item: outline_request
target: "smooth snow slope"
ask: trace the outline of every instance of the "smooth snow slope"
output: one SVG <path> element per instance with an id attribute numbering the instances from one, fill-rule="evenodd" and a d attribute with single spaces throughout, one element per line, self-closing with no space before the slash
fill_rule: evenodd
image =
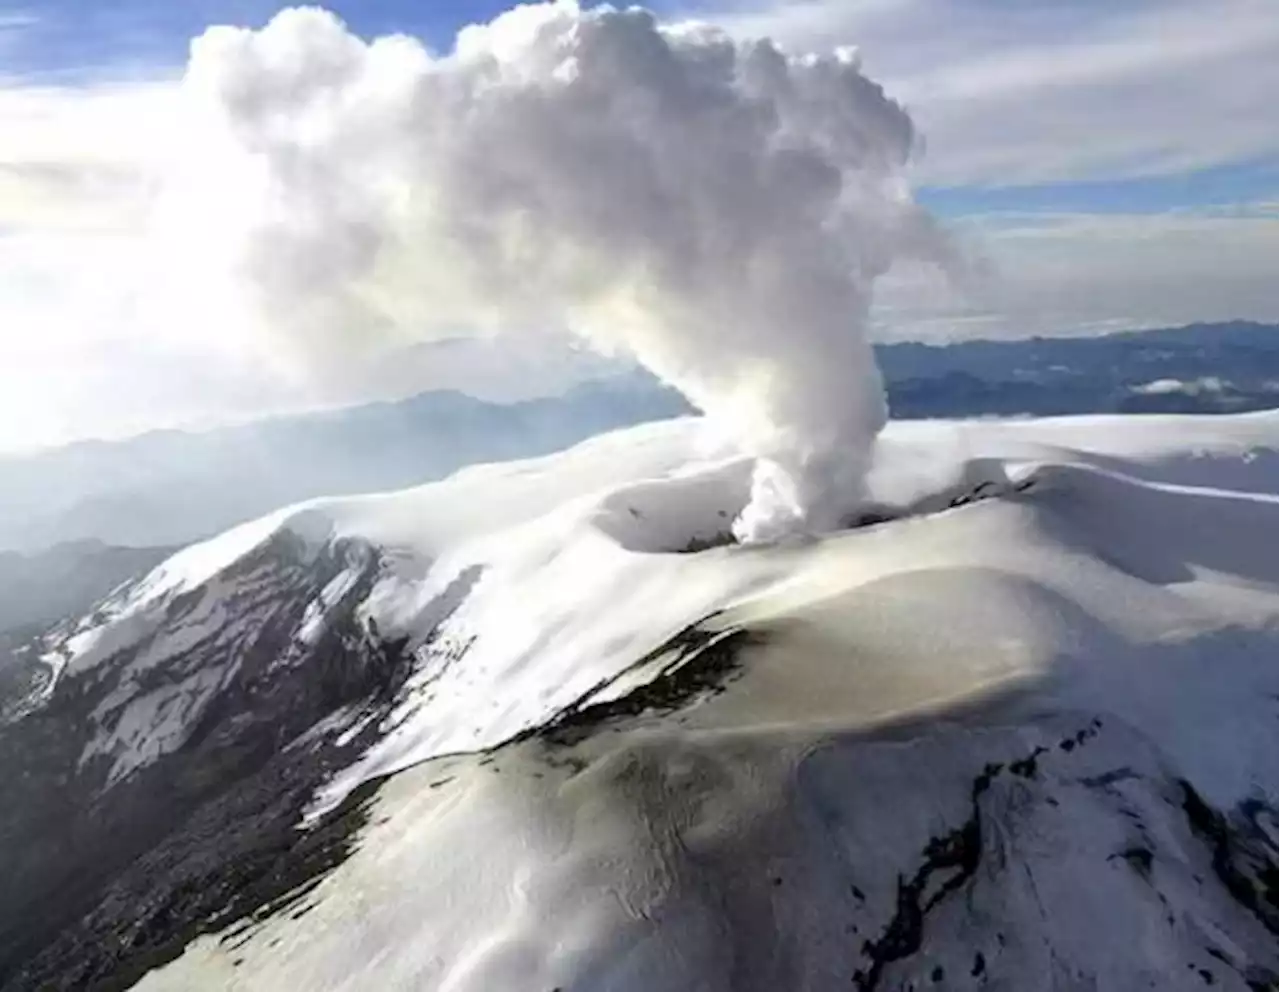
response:
<path id="1" fill-rule="evenodd" d="M 318 798 L 317 814 L 363 781 L 432 761 L 386 786 L 360 851 L 313 892 L 314 910 L 297 920 L 272 921 L 240 947 L 203 939 L 143 987 L 539 989 L 821 989 L 857 987 L 1174 988 L 1253 982 L 1275 953 L 1267 925 L 1213 880 L 1220 861 L 1199 835 L 1180 779 L 1217 809 L 1250 819 L 1274 850 L 1276 787 L 1276 417 L 1095 417 L 1043 421 L 892 424 L 879 448 L 872 495 L 904 518 L 785 546 L 680 551 L 725 529 L 745 498 L 750 466 L 707 439 L 698 420 L 651 425 L 599 438 L 556 457 L 475 470 L 401 494 L 307 503 L 183 553 L 61 646 L 68 672 L 86 672 L 121 643 L 159 625 L 169 596 L 216 583 L 245 551 L 283 527 L 317 543 L 356 536 L 384 550 L 384 572 L 360 607 L 384 637 L 407 637 L 416 668 L 379 743 Z M 527 741 L 488 765 L 466 756 L 549 722 L 568 707 L 620 697 L 659 670 L 636 661 L 702 620 L 709 627 L 753 633 L 724 692 L 666 716 L 656 714 L 587 738 L 564 754 Z M 106 724 L 96 748 L 135 769 L 147 760 L 135 722 L 128 742 Z M 301 644 L 324 619 L 324 595 L 296 636 Z M 980 491 L 995 497 L 950 508 L 955 496 Z M 166 723 L 166 747 L 180 746 L 182 734 Z"/>

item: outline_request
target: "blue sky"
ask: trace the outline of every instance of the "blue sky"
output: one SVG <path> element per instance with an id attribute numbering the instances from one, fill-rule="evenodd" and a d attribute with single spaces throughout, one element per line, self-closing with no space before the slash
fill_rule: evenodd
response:
<path id="1" fill-rule="evenodd" d="M 7 72 L 62 81 L 84 81 L 111 77 L 151 75 L 163 66 L 180 72 L 189 40 L 213 23 L 260 27 L 285 4 L 250 0 L 41 0 L 26 7 L 19 3 L 0 7 L 0 20 L 21 27 L 21 43 L 5 51 Z M 460 26 L 491 19 L 513 4 L 492 0 L 345 0 L 320 4 L 343 18 L 353 30 L 367 37 L 399 32 L 412 34 L 439 48 L 448 46 Z"/>
<path id="2" fill-rule="evenodd" d="M 22 27 L 22 41 L 5 55 L 9 72 L 83 81 L 108 75 L 151 73 L 164 65 L 178 72 L 185 60 L 188 41 L 211 24 L 233 24 L 260 27 L 283 5 L 253 0 L 43 0 L 26 8 L 20 3 L 6 8 L 11 24 L 31 20 Z M 322 4 L 342 17 L 357 32 L 370 36 L 396 32 L 414 33 L 438 46 L 448 44 L 459 26 L 491 18 L 510 5 L 488 0 L 469 2 L 414 2 L 410 0 L 350 0 Z"/>
<path id="3" fill-rule="evenodd" d="M 918 199 L 938 216 L 964 252 L 983 259 L 987 278 L 958 287 L 910 270 L 892 272 L 877 290 L 876 324 L 883 337 L 942 338 L 1076 333 L 1237 317 L 1275 321 L 1277 291 L 1277 6 L 1273 0 L 1086 0 L 662 0 L 662 17 L 698 16 L 744 38 L 769 36 L 793 50 L 824 50 L 857 44 L 866 72 L 909 109 L 922 135 L 922 154 L 909 175 Z M 168 140 L 170 102 L 193 38 L 213 23 L 261 27 L 279 7 L 259 0 L 41 0 L 27 5 L 0 1 L 0 327 L 0 394 L 14 410 L 42 409 L 42 435 L 22 426 L 20 439 L 49 441 L 156 425 L 219 421 L 230 415 L 309 402 L 278 383 L 244 376 L 243 362 L 187 354 L 188 341 L 156 342 L 101 318 L 117 286 L 128 279 L 124 260 L 141 244 L 151 173 Z M 411 33 L 436 50 L 448 50 L 459 26 L 492 18 L 508 5 L 498 2 L 343 1 L 328 4 L 360 36 Z M 23 422 L 0 405 L 0 449 L 18 442 L 1 425 Z"/>

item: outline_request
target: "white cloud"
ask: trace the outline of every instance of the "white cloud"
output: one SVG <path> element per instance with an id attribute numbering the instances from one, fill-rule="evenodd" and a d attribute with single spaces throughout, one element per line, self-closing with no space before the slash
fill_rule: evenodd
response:
<path id="1" fill-rule="evenodd" d="M 1157 175 L 1275 155 L 1277 142 L 1276 65 L 1277 6 L 1261 0 L 1233 0 L 1212 4 L 1183 0 L 1135 6 L 956 3 L 939 0 L 816 1 L 732 6 L 723 18 L 742 33 L 765 32 L 797 46 L 852 41 L 859 45 L 869 71 L 909 106 L 924 135 L 926 150 L 912 177 L 917 183 L 996 186 Z M 963 242 L 992 261 L 990 278 L 959 293 L 913 271 L 894 272 L 878 290 L 880 336 L 940 339 L 1090 332 L 1238 317 L 1268 321 L 1276 320 L 1277 223 L 1273 204 L 1236 211 L 1187 211 L 1164 214 L 996 214 L 957 221 Z"/>
<path id="2" fill-rule="evenodd" d="M 745 34 L 765 33 L 796 46 L 853 42 L 859 46 L 869 72 L 909 107 L 925 135 L 927 152 L 917 170 L 917 181 L 935 184 L 1007 184 L 1168 173 L 1275 154 L 1277 141 L 1276 50 L 1278 6 L 1269 0 L 1167 0 L 1143 4 L 956 3 L 951 0 L 811 0 L 767 5 L 727 4 L 726 11 L 707 15 Z"/>
<path id="3" fill-rule="evenodd" d="M 893 272 L 879 286 L 877 314 L 881 337 L 935 339 L 1087 333 L 1238 318 L 1272 322 L 1277 319 L 1277 224 L 1274 204 L 1251 207 L 1152 214 L 994 214 L 967 219 L 957 231 L 964 242 L 985 255 L 991 265 L 983 277 L 958 292 L 915 270 Z"/>
<path id="4" fill-rule="evenodd" d="M 950 261 L 949 247 L 906 192 L 902 174 L 914 144 L 910 118 L 841 50 L 788 54 L 759 39 L 736 40 L 709 25 L 668 24 L 647 10 L 548 3 L 513 8 L 486 24 L 463 28 L 449 54 L 435 56 L 404 35 L 362 40 L 331 14 L 312 8 L 285 9 L 258 31 L 213 27 L 193 43 L 181 90 L 191 118 L 209 135 L 192 182 L 177 192 L 177 248 L 200 247 L 196 300 L 238 294 L 244 316 L 306 368 L 323 373 L 397 331 L 426 339 L 462 326 L 520 335 L 529 326 L 564 326 L 594 350 L 629 356 L 683 394 L 759 460 L 749 501 L 734 530 L 752 538 L 836 522 L 849 510 L 886 411 L 880 379 L 865 333 L 871 286 L 897 257 Z M 212 295 L 202 283 L 208 272 L 228 275 Z"/>
<path id="5" fill-rule="evenodd" d="M 303 404 L 309 399 L 299 385 L 263 366 L 264 354 L 234 321 L 219 325 L 218 307 L 181 299 L 182 288 L 164 276 L 171 245 L 157 243 L 153 216 L 158 192 L 177 159 L 189 152 L 175 79 L 160 78 L 144 83 L 103 82 L 76 86 L 37 85 L 18 80 L 0 81 L 0 450 L 59 443 L 82 436 L 114 436 L 158 426 L 216 422 Z"/>
<path id="6" fill-rule="evenodd" d="M 1173 0 L 1152 5 L 955 4 L 941 0 L 819 0 L 750 9 L 737 4 L 724 17 L 735 31 L 771 34 L 799 48 L 858 43 L 869 73 L 907 103 L 926 135 L 927 151 L 914 176 L 916 182 L 993 184 L 1159 173 L 1276 153 L 1275 47 L 1277 7 L 1271 2 Z M 270 351 L 228 320 L 212 341 L 194 328 L 220 322 L 209 306 L 162 327 L 139 320 L 139 273 L 157 263 L 147 227 L 156 183 L 182 139 L 174 80 L 161 73 L 153 82 L 51 87 L 0 75 L 0 449 L 189 422 L 208 423 L 341 398 L 332 385 L 294 381 L 264 362 Z M 992 215 L 963 222 L 961 237 L 993 262 L 993 275 L 962 296 L 912 271 L 893 272 L 877 294 L 881 335 L 936 338 L 1077 332 L 1235 317 L 1276 320 L 1277 228 L 1273 204 L 1237 211 L 1193 211 L 1164 215 Z M 21 43 L 34 15 L 0 20 L 0 51 Z M 398 392 L 413 388 L 404 374 L 385 380 Z M 361 383 L 361 396 L 378 388 L 373 375 Z"/>

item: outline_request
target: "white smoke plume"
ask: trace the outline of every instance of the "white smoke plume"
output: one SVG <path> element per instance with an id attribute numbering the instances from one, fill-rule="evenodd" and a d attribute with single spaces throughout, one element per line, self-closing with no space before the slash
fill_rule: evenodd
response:
<path id="1" fill-rule="evenodd" d="M 858 502 L 874 441 L 886 418 L 883 388 L 865 333 L 873 281 L 899 256 L 941 259 L 945 247 L 927 216 L 911 199 L 901 172 L 917 142 L 908 114 L 862 73 L 850 48 L 819 55 L 785 53 L 768 41 L 743 42 L 705 24 L 664 24 L 644 9 L 583 8 L 563 2 L 517 7 L 487 24 L 465 28 L 448 54 L 433 54 L 410 36 L 360 40 L 332 15 L 314 8 L 284 10 L 259 31 L 214 27 L 194 41 L 182 89 L 202 137 L 191 158 L 200 165 L 181 223 L 203 240 L 202 260 L 226 265 L 265 325 L 319 360 L 338 360 L 353 341 L 391 331 L 424 335 L 469 328 L 567 327 L 597 350 L 631 355 L 734 434 L 758 462 L 750 503 L 734 526 L 745 541 L 832 527 Z"/>

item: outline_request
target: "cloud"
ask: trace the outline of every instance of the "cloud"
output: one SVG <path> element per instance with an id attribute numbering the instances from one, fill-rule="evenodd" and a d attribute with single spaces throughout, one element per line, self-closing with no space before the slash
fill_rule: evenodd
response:
<path id="1" fill-rule="evenodd" d="M 964 337 L 1011 337 L 1100 332 L 1237 318 L 1273 322 L 1277 316 L 1277 226 L 1275 205 L 1261 204 L 1155 214 L 1001 213 L 976 216 L 956 222 L 956 237 L 980 249 L 991 262 L 983 280 L 970 282 L 962 294 L 920 270 L 902 269 L 888 275 L 878 288 L 876 317 L 882 337 L 946 340 Z"/>
<path id="2" fill-rule="evenodd" d="M 299 377 L 278 347 L 235 318 L 236 306 L 196 298 L 181 278 L 156 278 L 170 253 L 151 235 L 157 188 L 177 153 L 191 147 L 174 67 L 159 66 L 146 81 L 116 82 L 108 68 L 71 87 L 0 77 L 0 446 L 53 442 L 87 434 L 114 434 L 155 425 L 206 422 L 368 395 L 377 377 L 365 377 L 356 396 L 341 373 L 323 381 Z M 1275 5 L 1261 2 L 1054 5 L 872 0 L 746 7 L 725 1 L 727 24 L 740 37 L 769 32 L 800 51 L 856 42 L 869 74 L 904 99 L 924 135 L 925 156 L 910 167 L 915 182 L 993 184 L 1169 172 L 1275 153 Z M 875 316 L 880 336 L 940 338 L 1072 333 L 1233 317 L 1276 320 L 1276 225 L 1274 204 L 1167 214 L 997 213 L 955 220 L 957 238 L 992 260 L 989 279 L 959 294 L 935 277 L 901 264 L 877 282 Z M 37 13 L 0 24 L 0 64 L 39 27 Z M 391 375 L 383 385 L 397 392 L 414 388 L 406 375 Z M 548 363 L 565 346 L 547 341 Z M 226 206 L 207 198 L 213 219 Z M 203 250 L 224 251 L 215 238 Z"/>
<path id="3" fill-rule="evenodd" d="M 198 299 L 243 301 L 241 320 L 279 338 L 307 366 L 342 364 L 366 343 L 398 334 L 425 337 L 463 325 L 518 334 L 526 327 L 563 326 L 600 352 L 626 354 L 678 389 L 759 459 L 751 501 L 739 522 L 743 537 L 768 538 L 795 528 L 831 527 L 856 503 L 875 436 L 886 419 L 883 391 L 864 329 L 873 283 L 899 257 L 949 262 L 948 244 L 910 196 L 902 173 L 916 145 L 913 123 L 843 48 L 788 56 L 766 41 L 733 39 L 707 24 L 661 22 L 643 8 L 587 10 L 564 2 L 516 7 L 487 24 L 464 27 L 453 50 L 437 57 L 406 36 L 360 40 L 333 16 L 315 9 L 284 10 L 259 31 L 214 27 L 194 42 L 181 93 L 198 145 L 191 174 L 170 190 L 164 211 L 178 256 L 196 261 Z"/>
<path id="4" fill-rule="evenodd" d="M 902 1 L 785 5 L 757 15 L 734 14 L 727 23 L 738 33 L 773 33 L 799 47 L 857 40 L 868 64 L 888 77 L 891 94 L 905 93 L 925 127 L 926 159 L 914 167 L 916 181 L 1000 183 L 1148 174 L 1212 165 L 1275 149 L 1273 5 L 1246 2 L 1212 10 L 1188 2 L 1076 12 L 1029 3 L 994 14 L 987 5 Z M 1230 212 L 1191 210 L 1166 214 L 989 214 L 956 221 L 964 238 L 993 261 L 991 279 L 962 296 L 934 280 L 897 271 L 880 290 L 879 324 L 886 335 L 947 337 L 1033 333 L 1081 333 L 1236 316 L 1275 320 L 1275 209 Z"/>
<path id="5" fill-rule="evenodd" d="M 730 4 L 712 16 L 732 30 L 751 36 L 765 34 L 801 48 L 823 40 L 859 44 L 869 70 L 908 106 L 926 138 L 928 153 L 916 169 L 916 183 L 940 185 L 1037 183 L 1061 180 L 1166 174 L 1275 154 L 1277 139 L 1276 55 L 1277 5 L 1267 0 L 1170 0 L 1135 4 L 999 4 L 945 0 L 874 0 L 868 3 L 815 0 L 762 5 Z"/>
<path id="6" fill-rule="evenodd" d="M 106 84 L 89 87 L 56 87 L 0 82 L 0 231 L 12 235 L 53 230 L 140 233 L 155 184 L 173 150 L 171 140 L 178 117 L 177 93 L 172 83 Z"/>
<path id="7" fill-rule="evenodd" d="M 0 53 L 14 49 L 16 45 L 27 32 L 40 24 L 40 17 L 33 12 L 20 10 L 0 10 Z"/>

